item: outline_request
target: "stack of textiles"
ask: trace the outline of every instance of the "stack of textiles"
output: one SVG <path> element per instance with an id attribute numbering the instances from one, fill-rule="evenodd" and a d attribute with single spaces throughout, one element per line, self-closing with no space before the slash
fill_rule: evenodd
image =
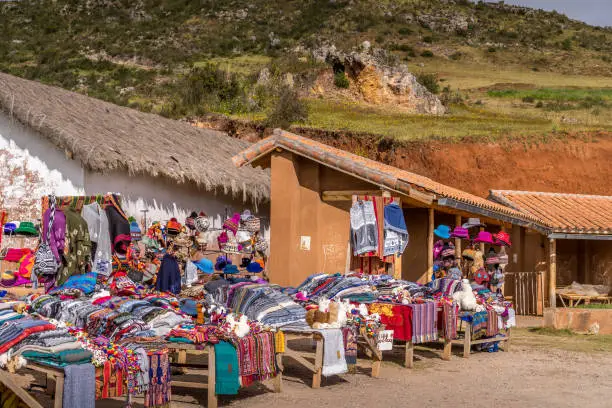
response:
<path id="1" fill-rule="evenodd" d="M 61 367 L 71 364 L 79 364 L 91 362 L 92 354 L 88 351 L 83 349 L 80 343 L 64 328 L 58 328 L 54 325 L 44 320 L 36 320 L 29 316 L 23 316 L 20 318 L 7 321 L 0 327 L 0 354 L 8 354 L 0 360 L 6 361 L 21 357 L 49 365 Z"/>
<path id="2" fill-rule="evenodd" d="M 277 375 L 278 371 L 275 355 L 275 333 L 267 331 L 248 335 L 242 338 L 235 338 L 231 340 L 237 352 L 241 386 L 246 387 L 257 381 L 264 381 Z"/>
<path id="3" fill-rule="evenodd" d="M 376 285 L 379 295 L 378 300 L 383 301 L 396 302 L 401 303 L 403 291 L 407 291 L 411 299 L 420 298 L 424 298 L 430 293 L 430 289 L 426 286 L 413 282 L 401 280 L 388 280 L 386 281 L 377 282 Z M 384 274 L 379 276 L 385 276 Z"/>
<path id="4" fill-rule="evenodd" d="M 461 291 L 462 285 L 461 281 L 448 278 L 439 278 L 441 279 L 436 279 L 430 282 L 428 286 L 431 290 L 433 295 L 443 296 L 452 298 L 452 295 L 456 292 Z"/>
<path id="5" fill-rule="evenodd" d="M 209 343 L 216 344 L 219 342 L 219 333 L 218 335 L 219 328 L 216 326 L 196 326 L 192 324 L 184 324 L 172 330 L 171 330 L 167 337 L 168 341 L 177 343 L 198 344 L 205 344 Z"/>
<path id="6" fill-rule="evenodd" d="M 247 282 L 243 282 L 231 286 L 228 291 L 227 298 L 227 307 L 237 313 L 242 313 L 252 320 L 258 321 L 263 325 L 275 327 L 281 326 L 288 323 L 305 321 L 306 311 L 288 296 L 276 290 L 269 285 L 265 284 L 252 284 Z"/>
<path id="7" fill-rule="evenodd" d="M 373 283 L 367 279 L 363 279 L 359 276 L 345 276 L 338 274 L 329 275 L 325 274 L 316 274 L 308 277 L 295 291 L 306 295 L 307 298 L 314 300 L 319 297 L 323 297 L 336 300 L 348 299 L 352 301 L 370 301 L 374 300 L 378 297 L 378 293 L 373 289 Z"/>
<path id="8" fill-rule="evenodd" d="M 411 304 L 408 306 L 412 308 L 412 340 L 414 344 L 424 343 L 428 342 L 437 341 L 438 337 L 437 312 L 435 302 L 427 302 L 420 304 Z"/>

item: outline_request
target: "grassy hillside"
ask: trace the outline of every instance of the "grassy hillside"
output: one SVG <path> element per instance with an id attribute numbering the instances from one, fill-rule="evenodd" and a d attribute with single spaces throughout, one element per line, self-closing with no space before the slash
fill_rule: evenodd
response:
<path id="1" fill-rule="evenodd" d="M 495 4 L 476 4 L 468 1 L 404 0 L 308 0 L 276 2 L 265 0 L 236 1 L 226 0 L 88 0 L 22 1 L 0 3 L 0 71 L 57 85 L 120 104 L 177 118 L 214 112 L 261 121 L 278 114 L 281 101 L 293 101 L 291 83 L 308 106 L 308 114 L 294 115 L 292 119 L 305 126 L 364 131 L 408 139 L 423 137 L 457 138 L 465 136 L 490 137 L 523 135 L 612 128 L 612 30 L 588 26 L 559 14 Z M 319 74 L 330 67 L 312 58 L 312 51 L 327 43 L 347 51 L 365 41 L 388 51 L 389 63 L 406 63 L 415 74 L 432 74 L 438 81 L 440 95 L 450 108 L 450 114 L 438 118 L 406 114 L 392 109 L 328 97 L 326 92 L 313 93 L 310 88 Z M 262 68 L 267 68 L 271 80 L 257 82 Z"/>

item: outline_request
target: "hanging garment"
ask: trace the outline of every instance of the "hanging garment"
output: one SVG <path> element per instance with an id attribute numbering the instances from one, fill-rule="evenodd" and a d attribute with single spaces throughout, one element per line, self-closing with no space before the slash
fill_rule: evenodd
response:
<path id="1" fill-rule="evenodd" d="M 377 251 L 378 247 L 378 230 L 374 206 L 374 202 L 357 200 L 350 209 L 351 235 L 354 255 L 360 255 L 369 252 Z"/>
<path id="2" fill-rule="evenodd" d="M 50 207 L 50 208 L 46 210 L 43 216 L 43 223 L 42 221 L 43 230 L 42 237 L 49 237 L 49 246 L 55 257 L 58 264 L 61 263 L 61 256 L 63 253 L 65 245 L 66 229 L 66 218 L 64 212 Z M 50 229 L 49 227 L 52 212 L 54 214 Z"/>
<path id="3" fill-rule="evenodd" d="M 384 233 L 385 237 L 383 255 L 385 256 L 397 254 L 402 254 L 407 246 L 409 237 L 402 209 L 396 202 L 392 202 L 384 207 Z"/>
<path id="4" fill-rule="evenodd" d="M 192 261 L 188 260 L 186 263 L 185 272 L 183 282 L 185 285 L 190 286 L 195 282 L 198 280 L 198 270 L 196 266 Z"/>
<path id="5" fill-rule="evenodd" d="M 179 265 L 175 257 L 168 254 L 165 254 L 163 258 L 158 274 L 156 284 L 156 290 L 163 292 L 171 292 L 177 295 L 181 290 L 181 277 Z"/>
<path id="6" fill-rule="evenodd" d="M 96 383 L 95 374 L 95 368 L 91 363 L 86 364 L 72 365 L 68 365 L 64 368 L 65 378 L 63 396 L 63 408 L 72 408 L 76 407 L 83 408 L 95 408 L 95 387 Z"/>
<path id="7" fill-rule="evenodd" d="M 150 358 L 150 383 L 148 391 L 145 394 L 144 406 L 147 408 L 164 408 L 170 406 L 171 394 L 171 374 L 169 357 L 167 350 L 163 352 L 157 352 L 149 356 Z"/>
<path id="8" fill-rule="evenodd" d="M 82 216 L 87 223 L 91 241 L 95 244 L 95 251 L 92 251 L 93 259 L 93 270 L 105 276 L 109 275 L 112 269 L 112 253 L 108 217 L 97 202 L 88 205 L 84 205 L 82 211 Z"/>
<path id="9" fill-rule="evenodd" d="M 437 341 L 438 337 L 437 316 L 436 306 L 435 302 L 429 302 L 422 304 L 412 304 L 408 306 L 413 309 L 412 318 L 412 340 L 414 344 L 424 343 L 428 342 Z"/>
<path id="10" fill-rule="evenodd" d="M 87 272 L 91 257 L 91 244 L 88 227 L 86 222 L 77 212 L 72 209 L 68 209 L 65 213 L 66 217 L 66 226 L 67 232 L 66 236 L 68 252 L 63 255 L 63 263 L 57 276 L 56 285 L 61 285 L 71 276 L 77 274 L 83 274 Z"/>
<path id="11" fill-rule="evenodd" d="M 118 204 L 117 199 L 113 196 L 108 196 L 105 205 L 105 209 L 109 224 L 109 229 L 112 247 L 114 251 L 120 254 L 126 254 L 129 245 L 131 241 L 131 237 L 130 224 L 126 215 Z"/>
<path id="12" fill-rule="evenodd" d="M 348 370 L 344 352 L 344 344 L 342 331 L 339 329 L 324 329 L 319 331 L 322 335 L 324 339 L 324 348 L 322 374 L 325 376 L 331 376 L 346 373 Z"/>
<path id="13" fill-rule="evenodd" d="M 239 372 L 237 352 L 233 345 L 224 341 L 222 341 L 214 345 L 216 362 L 215 369 L 216 378 L 215 391 L 216 395 L 236 395 L 240 387 L 239 376 Z"/>

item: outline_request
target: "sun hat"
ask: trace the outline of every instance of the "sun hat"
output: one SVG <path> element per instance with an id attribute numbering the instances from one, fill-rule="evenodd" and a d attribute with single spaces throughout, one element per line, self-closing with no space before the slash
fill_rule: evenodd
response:
<path id="1" fill-rule="evenodd" d="M 492 265 L 499 264 L 499 258 L 497 255 L 497 254 L 493 248 L 490 248 L 487 254 L 487 256 L 485 262 L 488 265 Z"/>
<path id="2" fill-rule="evenodd" d="M 462 225 L 462 227 L 467 229 L 475 227 L 485 227 L 486 225 L 482 223 L 481 222 L 479 218 L 468 218 L 468 221 Z"/>
<path id="3" fill-rule="evenodd" d="M 33 223 L 28 221 L 24 221 L 20 223 L 20 225 L 15 229 L 14 233 L 18 235 L 34 236 L 38 236 L 38 232 Z"/>
<path id="4" fill-rule="evenodd" d="M 259 263 L 263 270 L 264 267 L 265 269 L 265 263 L 263 259 L 258 259 L 253 261 Z"/>
<path id="5" fill-rule="evenodd" d="M 501 231 L 493 235 L 495 245 L 502 246 L 511 246 L 511 241 L 510 236 L 507 232 L 503 231 Z"/>
<path id="6" fill-rule="evenodd" d="M 247 271 L 251 273 L 259 273 L 263 271 L 263 269 L 261 265 L 257 262 L 251 262 L 247 267 Z"/>
<path id="7" fill-rule="evenodd" d="M 175 217 L 173 217 L 167 222 L 166 227 L 166 231 L 168 235 L 178 235 L 182 229 L 182 227 Z"/>
<path id="8" fill-rule="evenodd" d="M 17 229 L 17 225 L 13 222 L 9 222 L 5 224 L 4 227 L 3 231 L 5 235 L 10 235 L 14 234 L 15 230 Z"/>
<path id="9" fill-rule="evenodd" d="M 227 264 L 223 269 L 223 273 L 226 274 L 238 274 L 239 272 L 239 270 L 237 266 L 232 264 Z"/>
<path id="10" fill-rule="evenodd" d="M 441 224 L 435 229 L 434 230 L 434 234 L 439 237 L 445 239 L 451 238 L 450 237 L 450 235 L 451 231 L 450 226 Z"/>
<path id="11" fill-rule="evenodd" d="M 489 282 L 490 278 L 489 279 L 489 275 L 487 272 L 484 268 L 480 268 L 475 272 L 474 277 L 474 281 L 480 285 L 482 285 L 484 281 L 485 282 Z"/>
<path id="12" fill-rule="evenodd" d="M 229 259 L 225 256 L 218 256 L 215 263 L 215 270 L 220 271 L 222 271 L 227 265 L 232 263 L 230 259 Z"/>
<path id="13" fill-rule="evenodd" d="M 185 225 L 191 230 L 195 230 L 195 220 L 197 217 L 198 216 L 196 212 L 194 211 L 192 211 L 190 215 L 187 218 L 186 216 Z"/>
<path id="14" fill-rule="evenodd" d="M 142 233 L 140 228 L 137 222 L 133 220 L 130 224 L 130 233 L 132 240 L 137 241 L 141 240 L 142 236 Z"/>
<path id="15" fill-rule="evenodd" d="M 201 211 L 194 221 L 195 229 L 199 232 L 205 232 L 209 229 L 210 225 L 210 221 L 208 217 L 203 211 Z"/>
<path id="16" fill-rule="evenodd" d="M 239 226 L 241 217 L 239 213 L 235 213 L 233 216 L 225 220 L 223 224 L 223 229 L 226 229 L 233 232 L 235 235 L 237 231 Z"/>
<path id="17" fill-rule="evenodd" d="M 240 267 L 245 268 L 251 263 L 251 262 L 250 258 L 244 257 L 241 259 L 241 263 Z"/>
<path id="18" fill-rule="evenodd" d="M 476 243 L 483 243 L 494 244 L 493 240 L 492 235 L 490 232 L 484 231 L 479 231 L 477 235 L 474 239 L 475 244 Z"/>
<path id="19" fill-rule="evenodd" d="M 451 238 L 469 239 L 469 233 L 468 229 L 460 226 L 456 226 L 451 234 Z"/>
<path id="20" fill-rule="evenodd" d="M 214 269 L 212 261 L 206 258 L 202 258 L 202 259 L 193 262 L 197 269 L 204 273 L 209 274 L 210 274 L 214 273 Z"/>

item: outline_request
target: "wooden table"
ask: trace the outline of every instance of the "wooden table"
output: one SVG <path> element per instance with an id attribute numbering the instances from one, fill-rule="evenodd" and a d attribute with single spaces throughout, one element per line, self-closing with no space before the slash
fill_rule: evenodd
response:
<path id="1" fill-rule="evenodd" d="M 172 380 L 171 385 L 174 387 L 179 387 L 203 389 L 207 389 L 208 398 L 207 403 L 207 408 L 217 408 L 218 404 L 218 399 L 215 390 L 216 383 L 215 372 L 215 354 L 214 345 L 208 344 L 202 348 L 191 344 L 172 344 L 167 346 L 171 354 L 172 359 L 171 366 L 176 367 L 185 368 L 185 374 L 201 375 L 207 377 L 207 382 L 198 382 L 178 381 Z M 201 364 L 187 363 L 187 355 L 207 355 L 207 364 Z M 274 392 L 281 392 L 282 388 L 282 375 L 280 372 L 274 379 Z"/>
<path id="2" fill-rule="evenodd" d="M 30 408 L 43 408 L 41 404 L 32 396 L 24 390 L 16 383 L 12 379 L 9 374 L 2 370 L 0 370 L 0 383 L 1 383 L 15 394 Z"/>
<path id="3" fill-rule="evenodd" d="M 563 307 L 568 307 L 565 300 L 567 300 L 570 307 L 578 306 L 582 301 L 586 306 L 592 302 L 600 302 L 606 304 L 610 304 L 612 301 L 612 297 L 605 295 L 598 295 L 594 296 L 590 295 L 582 295 L 567 293 L 557 293 L 557 295 L 560 299 L 562 303 Z"/>
<path id="4" fill-rule="evenodd" d="M 323 364 L 324 348 L 323 337 L 319 332 L 315 331 L 311 332 L 293 331 L 287 331 L 283 330 L 285 340 L 284 353 L 277 354 L 277 360 L 282 373 L 284 370 L 283 360 L 285 356 L 291 358 L 307 369 L 312 373 L 312 388 L 320 388 L 321 382 Z M 372 361 L 372 368 L 371 375 L 375 378 L 379 378 L 382 359 L 382 352 L 376 348 L 374 340 L 368 336 L 366 336 L 364 332 L 360 332 L 357 344 L 360 349 L 365 352 Z M 297 340 L 309 340 L 315 343 L 314 361 L 312 363 L 306 359 L 312 357 L 312 352 L 298 350 L 289 346 L 289 342 Z"/>
<path id="5" fill-rule="evenodd" d="M 28 362 L 24 369 L 28 369 L 43 373 L 46 375 L 46 382 L 45 387 L 47 392 L 53 396 L 54 408 L 63 408 L 63 396 L 65 375 L 63 369 L 40 364 L 28 360 Z M 54 392 L 49 386 L 50 381 L 55 383 Z"/>
<path id="6" fill-rule="evenodd" d="M 487 343 L 496 343 L 505 342 L 504 349 L 506 352 L 510 350 L 511 336 L 511 329 L 500 330 L 501 336 L 476 340 L 472 340 L 471 336 L 472 324 L 467 322 L 461 322 L 466 323 L 466 327 L 463 332 L 464 334 L 463 338 L 456 339 L 451 341 L 452 344 L 456 344 L 463 345 L 463 357 L 468 358 L 470 354 L 472 345 Z"/>

